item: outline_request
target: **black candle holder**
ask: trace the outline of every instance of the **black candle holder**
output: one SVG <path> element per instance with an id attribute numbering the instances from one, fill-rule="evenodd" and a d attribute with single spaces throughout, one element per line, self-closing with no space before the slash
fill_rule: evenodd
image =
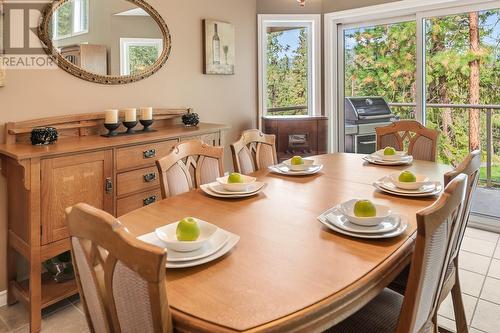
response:
<path id="1" fill-rule="evenodd" d="M 128 135 L 135 134 L 135 130 L 133 129 L 138 123 L 138 121 L 132 121 L 130 122 L 124 121 L 123 124 L 127 129 L 128 130 L 124 133 Z"/>
<path id="2" fill-rule="evenodd" d="M 108 131 L 108 133 L 102 136 L 109 137 L 113 137 L 118 135 L 118 133 L 116 130 L 119 128 L 120 124 L 121 123 L 105 123 L 104 126 Z"/>
<path id="3" fill-rule="evenodd" d="M 150 128 L 154 121 L 153 119 L 147 120 L 145 120 L 141 119 L 140 122 L 142 126 L 144 126 L 143 130 L 141 131 L 146 132 L 151 132 L 156 131 Z"/>

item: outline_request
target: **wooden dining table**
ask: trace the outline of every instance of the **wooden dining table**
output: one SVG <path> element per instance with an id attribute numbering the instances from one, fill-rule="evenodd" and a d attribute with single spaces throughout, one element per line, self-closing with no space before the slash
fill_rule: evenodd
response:
<path id="1" fill-rule="evenodd" d="M 229 253 L 215 261 L 197 267 L 166 270 L 167 295 L 175 328 L 180 331 L 201 332 L 321 332 L 350 316 L 374 298 L 410 262 L 416 234 L 416 212 L 434 203 L 437 197 L 419 198 L 399 197 L 379 192 L 371 184 L 381 177 L 408 169 L 418 174 L 424 174 L 434 181 L 443 181 L 443 175 L 450 167 L 426 161 L 415 161 L 409 166 L 382 166 L 369 164 L 362 159 L 364 155 L 346 154 L 332 154 L 312 157 L 325 167 L 316 175 L 294 177 L 274 174 L 265 169 L 252 174 L 266 184 L 265 190 L 255 196 L 243 199 L 223 199 L 211 197 L 198 190 L 170 198 L 121 216 L 119 220 L 137 237 L 187 216 L 193 216 L 212 223 L 241 237 L 240 241 Z M 405 233 L 395 238 L 370 240 L 350 237 L 331 231 L 318 222 L 317 217 L 330 208 L 352 199 L 369 199 L 375 203 L 390 206 L 393 212 L 407 216 L 409 226 Z"/>

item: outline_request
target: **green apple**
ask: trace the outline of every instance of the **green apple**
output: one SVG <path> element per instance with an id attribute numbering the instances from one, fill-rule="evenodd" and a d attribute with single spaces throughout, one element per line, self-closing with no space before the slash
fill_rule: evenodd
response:
<path id="1" fill-rule="evenodd" d="M 396 151 L 395 148 L 391 147 L 386 147 L 384 151 L 384 155 L 393 156 L 391 155 L 396 155 Z"/>
<path id="2" fill-rule="evenodd" d="M 243 183 L 243 180 L 241 174 L 237 173 L 231 173 L 228 178 L 228 183 L 232 184 L 233 183 Z"/>
<path id="3" fill-rule="evenodd" d="M 300 156 L 294 156 L 293 158 L 292 156 L 291 163 L 293 165 L 300 165 L 304 164 L 303 158 Z"/>
<path id="4" fill-rule="evenodd" d="M 370 201 L 368 200 L 359 200 L 355 203 L 354 210 L 354 215 L 357 217 L 375 217 L 377 213 L 375 205 Z"/>
<path id="5" fill-rule="evenodd" d="M 183 219 L 178 223 L 176 231 L 176 235 L 178 240 L 181 241 L 196 241 L 199 237 L 200 233 L 200 229 L 196 220 L 191 217 L 188 217 Z"/>
<path id="6" fill-rule="evenodd" d="M 400 174 L 399 179 L 400 182 L 411 183 L 416 182 L 416 176 L 410 171 L 404 171 Z"/>

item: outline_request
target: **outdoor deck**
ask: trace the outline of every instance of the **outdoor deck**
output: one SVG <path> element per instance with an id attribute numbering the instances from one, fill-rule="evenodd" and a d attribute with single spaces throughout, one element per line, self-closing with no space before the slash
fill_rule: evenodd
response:
<path id="1" fill-rule="evenodd" d="M 483 216 L 498 219 L 500 224 L 500 189 L 478 188 L 475 193 L 473 203 L 472 201 L 471 213 Z"/>

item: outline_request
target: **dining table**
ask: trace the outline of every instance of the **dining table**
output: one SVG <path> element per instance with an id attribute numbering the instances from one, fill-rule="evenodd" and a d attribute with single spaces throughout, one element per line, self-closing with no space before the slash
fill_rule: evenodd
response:
<path id="1" fill-rule="evenodd" d="M 416 212 L 436 202 L 437 196 L 418 198 L 402 197 L 384 193 L 374 188 L 372 183 L 382 177 L 406 170 L 429 177 L 433 181 L 443 182 L 443 174 L 451 169 L 447 166 L 432 162 L 415 160 L 407 166 L 385 166 L 369 164 L 362 159 L 366 155 L 337 153 L 310 157 L 323 166 L 321 172 L 310 176 L 293 177 L 272 173 L 266 169 L 250 174 L 266 184 L 263 191 L 253 197 L 238 199 L 222 199 L 209 196 L 198 189 L 160 201 L 129 213 L 118 218 L 136 237 L 152 232 L 157 228 L 189 216 L 201 219 L 240 236 L 238 244 L 223 257 L 196 267 L 166 270 L 167 296 L 175 329 L 181 332 L 322 332 L 356 312 L 381 292 L 411 261 L 417 231 Z M 330 230 L 318 222 L 318 216 L 327 210 L 351 199 L 367 199 L 377 204 L 389 206 L 392 211 L 407 218 L 409 226 L 401 236 L 385 239 L 364 239 L 347 236 Z"/>

